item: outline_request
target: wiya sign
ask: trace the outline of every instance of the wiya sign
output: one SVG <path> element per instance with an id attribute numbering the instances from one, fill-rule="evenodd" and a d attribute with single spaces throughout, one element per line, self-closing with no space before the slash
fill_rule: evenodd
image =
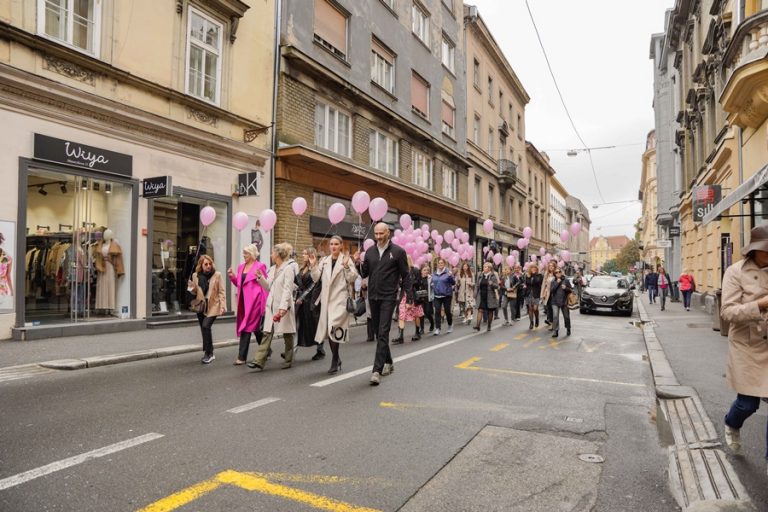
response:
<path id="1" fill-rule="evenodd" d="M 34 135 L 34 158 L 43 160 L 75 166 L 91 170 L 101 171 L 124 176 L 132 176 L 132 156 L 86 145 L 73 141 L 54 138 L 39 134 Z"/>

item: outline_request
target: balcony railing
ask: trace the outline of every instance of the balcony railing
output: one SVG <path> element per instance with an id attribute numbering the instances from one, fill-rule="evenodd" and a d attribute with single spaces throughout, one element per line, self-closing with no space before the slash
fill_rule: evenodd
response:
<path id="1" fill-rule="evenodd" d="M 498 164 L 499 183 L 502 189 L 505 191 L 515 184 L 518 180 L 518 165 L 511 160 L 501 158 L 497 160 Z"/>

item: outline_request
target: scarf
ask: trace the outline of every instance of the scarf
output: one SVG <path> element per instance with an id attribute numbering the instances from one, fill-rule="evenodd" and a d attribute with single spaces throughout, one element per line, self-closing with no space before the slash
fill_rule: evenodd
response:
<path id="1" fill-rule="evenodd" d="M 198 275 L 198 284 L 202 291 L 204 296 L 207 296 L 209 288 L 209 280 L 213 277 L 214 271 L 207 272 L 209 273 L 203 272 L 198 272 L 197 277 Z"/>

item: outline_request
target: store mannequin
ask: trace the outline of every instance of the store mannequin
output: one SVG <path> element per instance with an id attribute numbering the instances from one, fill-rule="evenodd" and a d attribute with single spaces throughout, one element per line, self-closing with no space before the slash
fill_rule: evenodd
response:
<path id="1" fill-rule="evenodd" d="M 124 274 L 124 269 L 122 251 L 118 243 L 114 238 L 114 234 L 111 229 L 106 228 L 103 232 L 102 239 L 97 242 L 93 247 L 93 252 L 94 262 L 97 274 L 95 309 L 106 310 L 109 314 L 116 309 L 116 280 Z"/>
<path id="2" fill-rule="evenodd" d="M 13 296 L 12 273 L 12 258 L 0 247 L 0 295 Z M 0 245 L 4 242 L 5 238 L 1 232 L 0 235 Z"/>

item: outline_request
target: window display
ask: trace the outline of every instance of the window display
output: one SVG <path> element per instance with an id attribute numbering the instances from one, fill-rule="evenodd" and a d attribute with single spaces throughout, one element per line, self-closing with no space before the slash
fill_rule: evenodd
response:
<path id="1" fill-rule="evenodd" d="M 27 226 L 24 291 L 25 295 L 25 322 L 32 324 L 95 320 L 130 316 L 130 283 L 124 276 L 129 273 L 131 216 L 125 213 L 131 211 L 132 186 L 118 182 L 45 171 L 35 171 L 28 176 L 27 207 Z"/>

